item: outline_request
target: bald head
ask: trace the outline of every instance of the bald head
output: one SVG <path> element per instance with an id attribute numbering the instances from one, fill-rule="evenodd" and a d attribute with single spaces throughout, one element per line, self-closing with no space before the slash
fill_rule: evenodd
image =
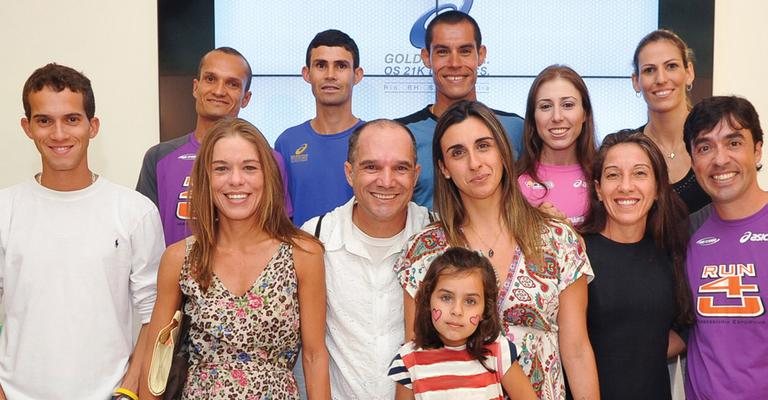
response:
<path id="1" fill-rule="evenodd" d="M 360 140 L 363 135 L 367 136 L 368 134 L 387 135 L 395 137 L 401 134 L 406 135 L 411 143 L 411 160 L 414 165 L 417 163 L 416 140 L 411 131 L 404 125 L 396 121 L 388 119 L 377 119 L 364 123 L 355 129 L 349 139 L 347 160 L 350 164 L 354 164 Z"/>
<path id="2" fill-rule="evenodd" d="M 353 223 L 369 236 L 381 238 L 390 237 L 402 231 L 406 223 L 408 206 L 412 196 L 421 167 L 416 163 L 416 147 L 413 135 L 406 127 L 396 121 L 380 119 L 369 122 L 358 127 L 350 137 L 348 155 L 348 161 L 344 164 L 346 178 L 353 190 L 356 202 L 353 211 Z"/>
<path id="3" fill-rule="evenodd" d="M 243 77 L 245 81 L 245 92 L 249 92 L 252 79 L 252 70 L 250 65 L 245 56 L 237 50 L 233 48 L 224 46 L 212 50 L 206 53 L 200 60 L 198 67 L 197 76 L 199 80 L 201 77 L 201 73 L 204 67 L 207 58 L 213 53 L 220 53 L 227 54 L 233 56 L 239 57 L 242 61 L 245 68 L 245 76 Z"/>

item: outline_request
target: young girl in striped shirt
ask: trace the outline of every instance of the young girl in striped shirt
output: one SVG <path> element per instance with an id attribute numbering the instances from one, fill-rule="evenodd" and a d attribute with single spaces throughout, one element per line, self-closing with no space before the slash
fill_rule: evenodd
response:
<path id="1" fill-rule="evenodd" d="M 493 268 L 488 260 L 476 252 L 454 246 L 433 261 L 415 298 L 415 339 L 401 347 L 391 364 L 389 372 L 390 377 L 397 382 L 396 400 L 412 399 L 421 400 L 447 399 L 484 400 L 496 399 L 503 400 L 505 393 L 511 400 L 535 400 L 536 396 L 529 380 L 516 361 L 517 353 L 515 346 L 503 336 L 498 316 L 497 307 L 498 286 Z"/>

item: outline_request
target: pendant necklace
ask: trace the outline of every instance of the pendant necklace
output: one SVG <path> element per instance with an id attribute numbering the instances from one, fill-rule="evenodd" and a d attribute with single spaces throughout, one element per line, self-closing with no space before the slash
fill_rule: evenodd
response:
<path id="1" fill-rule="evenodd" d="M 660 144 L 656 143 L 664 155 L 666 155 L 669 159 L 673 159 L 676 157 L 675 148 L 677 148 L 677 146 L 673 147 L 672 152 L 671 150 L 668 154 L 666 151 Z"/>
<path id="2" fill-rule="evenodd" d="M 672 151 L 667 152 L 667 150 L 661 145 L 659 141 L 654 138 L 653 136 L 647 135 L 656 145 L 662 153 L 663 154 L 670 159 L 675 159 L 676 155 L 675 151 L 679 145 L 674 145 L 672 149 Z"/>
<path id="3" fill-rule="evenodd" d="M 650 133 L 645 133 L 646 136 L 650 138 L 659 149 L 666 157 L 672 160 L 676 157 L 676 155 L 675 151 L 679 146 L 679 144 L 675 144 L 672 149 L 672 151 L 667 152 L 667 151 L 656 138 L 655 135 L 649 134 Z M 647 126 L 645 130 L 648 130 Z"/>
<path id="4" fill-rule="evenodd" d="M 466 225 L 480 241 L 483 246 L 488 248 L 487 254 L 489 258 L 493 258 L 494 254 L 494 252 L 493 248 L 497 243 L 499 239 L 500 235 L 500 232 L 496 234 L 496 238 L 491 246 L 488 246 L 484 240 L 482 238 L 474 229 L 471 225 Z M 483 254 L 483 250 L 479 251 L 482 256 Z"/>

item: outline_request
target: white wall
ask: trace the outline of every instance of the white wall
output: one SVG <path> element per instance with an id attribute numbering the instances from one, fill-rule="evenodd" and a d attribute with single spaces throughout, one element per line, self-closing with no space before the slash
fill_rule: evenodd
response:
<path id="1" fill-rule="evenodd" d="M 765 19 L 768 14 L 768 3 L 764 0 L 716 0 L 715 9 L 715 31 L 713 77 L 713 95 L 739 95 L 748 99 L 755 107 L 761 118 L 761 126 L 765 134 L 768 130 L 768 75 L 765 70 L 768 63 L 768 31 L 764 29 Z M 768 189 L 768 146 L 763 145 L 763 160 L 764 167 L 758 176 L 762 188 Z M 764 137 L 764 141 L 768 141 L 768 137 Z"/>
<path id="2" fill-rule="evenodd" d="M 5 0 L 0 8 L 0 35 L 3 39 L 3 60 L 0 65 L 0 187 L 5 187 L 35 173 L 40 167 L 37 152 L 21 130 L 19 120 L 23 114 L 21 92 L 24 81 L 34 69 L 52 61 L 71 66 L 84 72 L 93 82 L 97 107 L 96 114 L 101 118 L 101 133 L 92 143 L 90 160 L 92 169 L 121 184 L 134 187 L 144 151 L 158 140 L 157 57 L 157 37 L 156 2 L 148 0 L 127 1 L 70 0 L 64 1 L 36 0 Z M 768 13 L 768 2 L 761 0 L 716 0 L 713 86 L 715 94 L 739 94 L 751 100 L 761 115 L 764 130 L 768 129 L 768 79 L 764 70 L 768 62 L 768 32 L 763 28 L 764 18 Z M 760 176 L 763 187 L 768 187 L 768 156 L 763 156 L 766 166 Z M 768 154 L 768 145 L 763 151 Z"/>
<path id="3" fill-rule="evenodd" d="M 100 134 L 90 143 L 90 168 L 115 182 L 132 187 L 135 185 L 143 155 L 147 148 L 158 141 L 157 5 L 155 1 L 146 0 L 126 1 L 72 0 L 61 1 L 43 0 L 4 0 L 0 12 L 0 36 L 3 40 L 0 87 L 0 187 L 8 186 L 40 171 L 39 156 L 32 143 L 24 134 L 19 124 L 23 111 L 21 96 L 23 84 L 28 76 L 37 68 L 51 62 L 67 65 L 85 73 L 92 80 L 96 101 L 96 114 L 101 120 Z"/>

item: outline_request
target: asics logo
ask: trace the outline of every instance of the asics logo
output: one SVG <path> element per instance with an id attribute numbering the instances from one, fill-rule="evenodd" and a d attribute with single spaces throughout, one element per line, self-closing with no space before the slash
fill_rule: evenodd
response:
<path id="1" fill-rule="evenodd" d="M 295 150 L 294 154 L 296 155 L 300 155 L 304 153 L 307 149 L 309 144 L 305 143 L 303 144 Z"/>
<path id="2" fill-rule="evenodd" d="M 429 21 L 431 21 L 432 17 L 448 9 L 457 10 L 468 14 L 472 6 L 473 0 L 464 0 L 460 8 L 453 4 L 442 4 L 434 8 L 432 8 L 417 19 L 414 23 L 410 32 L 410 41 L 413 46 L 418 49 L 426 48 L 425 40 L 426 30 Z"/>
<path id="3" fill-rule="evenodd" d="M 746 231 L 739 240 L 740 243 L 746 243 L 747 241 L 758 242 L 768 242 L 768 233 L 754 233 L 750 231 Z"/>

